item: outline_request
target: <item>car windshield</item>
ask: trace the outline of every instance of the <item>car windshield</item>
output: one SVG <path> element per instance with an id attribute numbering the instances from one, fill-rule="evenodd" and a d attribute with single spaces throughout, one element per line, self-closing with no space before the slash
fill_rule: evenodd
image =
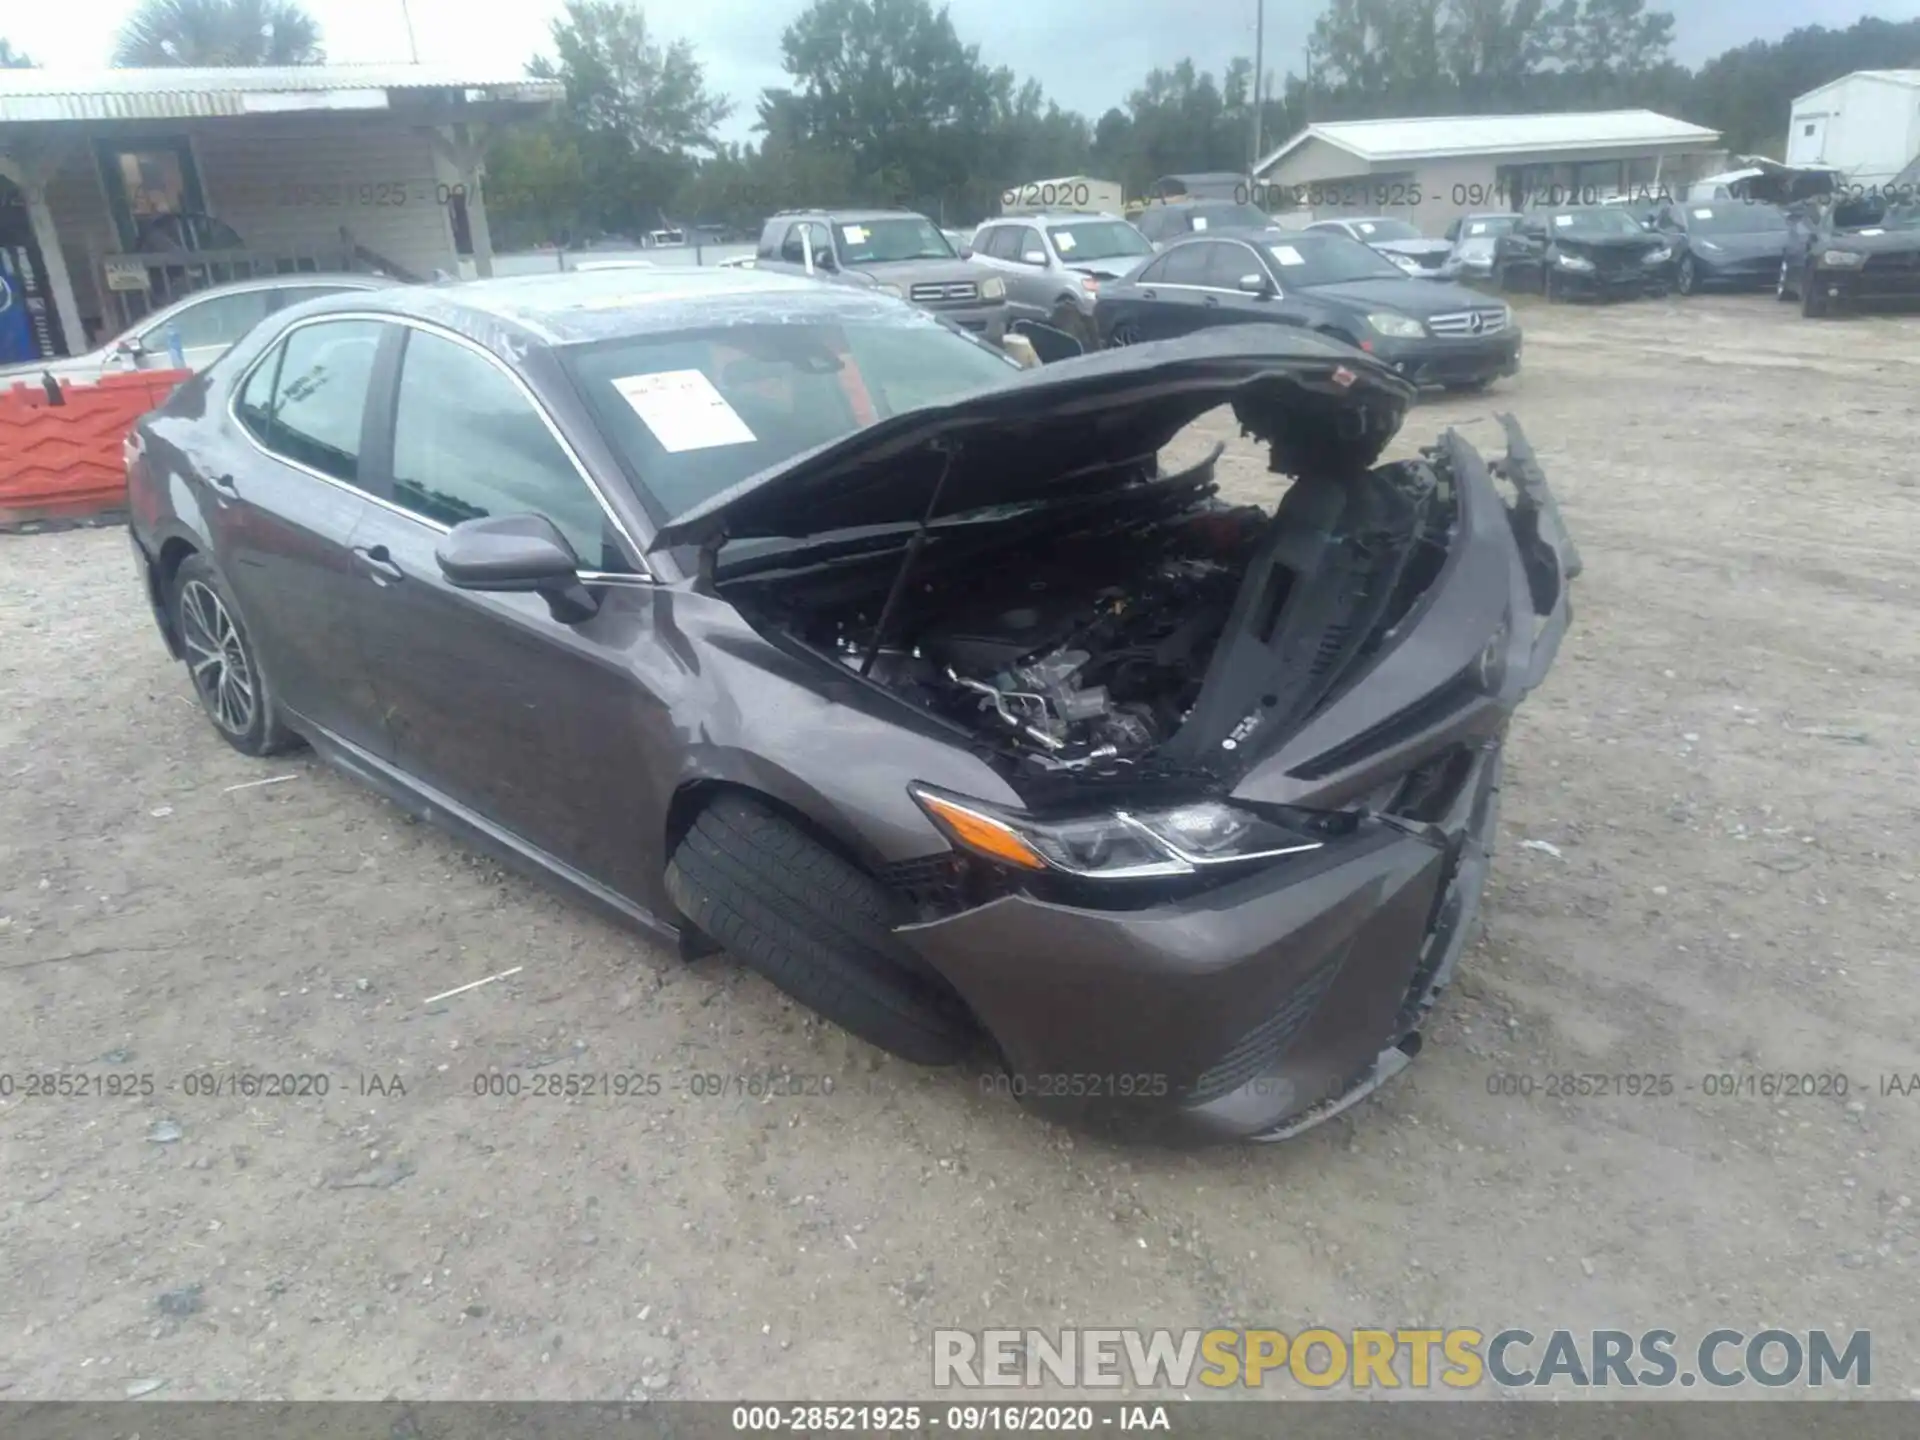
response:
<path id="1" fill-rule="evenodd" d="M 929 318 L 913 315 L 902 320 L 835 323 L 751 323 L 632 337 L 562 349 L 560 358 L 635 481 L 670 519 L 748 477 L 898 413 L 1008 383 L 1022 372 L 1012 359 Z"/>
<path id="2" fill-rule="evenodd" d="M 929 221 L 918 216 L 840 222 L 836 226 L 841 257 L 847 263 L 853 265 L 924 259 L 954 259 L 958 256 L 941 231 Z"/>
<path id="3" fill-rule="evenodd" d="M 1271 217 L 1257 208 L 1247 204 L 1220 203 L 1197 206 L 1193 212 L 1195 221 L 1204 220 L 1204 225 L 1195 224 L 1195 229 L 1255 229 L 1276 228 Z"/>
<path id="4" fill-rule="evenodd" d="M 1555 230 L 1573 229 L 1608 235 L 1646 235 L 1646 227 L 1625 210 L 1615 207 L 1598 206 L 1553 212 L 1549 224 Z"/>
<path id="5" fill-rule="evenodd" d="M 1152 246 L 1133 226 L 1123 221 L 1108 220 L 1078 222 L 1050 227 L 1048 233 L 1057 255 L 1065 263 L 1071 264 L 1151 254 Z"/>
<path id="6" fill-rule="evenodd" d="M 1406 222 L 1394 219 L 1367 219 L 1351 222 L 1354 229 L 1366 241 L 1395 241 L 1424 238 L 1417 228 Z"/>
<path id="7" fill-rule="evenodd" d="M 1904 231 L 1920 229 L 1920 202 L 1909 202 L 1889 205 L 1877 198 L 1844 202 L 1835 207 L 1833 222 L 1835 230 L 1856 232 L 1880 230 L 1895 230 Z"/>
<path id="8" fill-rule="evenodd" d="M 1516 215 L 1494 215 L 1490 216 L 1469 216 L 1462 223 L 1460 237 L 1462 241 L 1491 240 L 1512 230 L 1520 217 Z"/>
<path id="9" fill-rule="evenodd" d="M 1770 204 L 1735 201 L 1688 207 L 1686 214 L 1686 224 L 1690 232 L 1703 235 L 1755 234 L 1783 232 L 1788 228 L 1785 212 Z"/>
<path id="10" fill-rule="evenodd" d="M 1284 241 L 1271 242 L 1267 248 L 1279 271 L 1282 289 L 1374 279 L 1405 280 L 1404 272 L 1369 246 L 1337 232 L 1302 232 Z"/>

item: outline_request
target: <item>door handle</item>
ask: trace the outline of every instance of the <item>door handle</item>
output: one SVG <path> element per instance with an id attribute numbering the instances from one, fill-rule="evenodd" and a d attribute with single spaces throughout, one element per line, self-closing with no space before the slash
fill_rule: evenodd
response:
<path id="1" fill-rule="evenodd" d="M 377 585 L 384 586 L 399 582 L 405 578 L 405 573 L 392 559 L 385 545 L 377 544 L 370 547 L 353 547 L 354 570 L 370 579 Z"/>
<path id="2" fill-rule="evenodd" d="M 209 486 L 223 496 L 234 499 L 240 498 L 237 483 L 232 475 L 227 473 L 214 474 L 207 477 Z"/>
<path id="3" fill-rule="evenodd" d="M 1156 291 L 1150 289 L 1142 290 L 1142 298 L 1149 300 L 1153 300 L 1157 298 Z"/>
<path id="4" fill-rule="evenodd" d="M 1217 296 L 1208 295 L 1204 297 L 1204 304 L 1213 308 L 1219 308 L 1220 302 Z"/>

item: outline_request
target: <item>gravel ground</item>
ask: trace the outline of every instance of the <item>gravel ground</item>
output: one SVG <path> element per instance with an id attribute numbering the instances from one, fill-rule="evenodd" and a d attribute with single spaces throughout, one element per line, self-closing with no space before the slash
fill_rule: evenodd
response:
<path id="1" fill-rule="evenodd" d="M 1920 649 L 1914 574 L 1920 319 L 1807 322 L 1764 297 L 1529 311 L 1527 372 L 1491 396 L 1424 404 L 1408 420 L 1403 450 L 1451 423 L 1493 443 L 1492 410 L 1512 407 L 1532 434 L 1589 565 L 1560 665 L 1516 721 L 1488 921 L 1416 1067 L 1376 1099 L 1291 1145 L 1178 1155 L 1129 1150 L 1064 1134 L 983 1091 L 981 1072 L 917 1073 L 824 1026 L 724 959 L 689 965 L 471 854 L 305 756 L 254 764 L 217 741 L 158 642 L 116 529 L 0 538 L 0 1071 L 22 1078 L 0 1114 L 0 1392 L 11 1398 L 113 1398 L 163 1382 L 166 1398 L 894 1397 L 928 1392 L 934 1326 L 1429 1324 L 1553 1328 L 1871 1327 L 1878 1395 L 1917 1387 L 1920 1095 L 1886 1094 L 1882 1077 L 1919 1071 L 1920 989 L 1913 985 Z M 618 1102 L 476 1096 L 477 1078 L 553 1066 L 662 1073 L 671 1094 Z M 1670 1074 L 1671 1096 L 1556 1099 L 1489 1094 L 1499 1075 Z M 1848 1096 L 1708 1096 L 1705 1075 L 1844 1074 Z M 251 1070 L 328 1076 L 327 1095 L 196 1095 L 197 1079 Z M 25 1097 L 25 1075 L 153 1076 L 153 1095 Z M 731 1076 L 780 1069 L 832 1079 L 832 1092 L 766 1100 L 732 1093 Z M 1228 490 L 1270 498 L 1273 483 L 1235 440 Z M 423 998 L 518 965 L 520 974 L 428 1007 Z"/>

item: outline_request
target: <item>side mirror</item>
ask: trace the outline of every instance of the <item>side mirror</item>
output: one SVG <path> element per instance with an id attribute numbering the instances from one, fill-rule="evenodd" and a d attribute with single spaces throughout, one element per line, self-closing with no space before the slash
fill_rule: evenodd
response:
<path id="1" fill-rule="evenodd" d="M 963 260 L 968 260 L 972 258 L 975 252 L 973 245 L 966 243 L 962 243 L 958 248 L 958 255 Z"/>
<path id="2" fill-rule="evenodd" d="M 1028 250 L 1022 252 L 1021 259 L 1022 263 L 1037 266 L 1044 266 L 1047 262 L 1046 252 L 1039 250 Z"/>
<path id="3" fill-rule="evenodd" d="M 128 335 L 115 342 L 109 352 L 109 363 L 122 367 L 136 367 L 145 352 L 144 342 L 136 335 Z"/>
<path id="4" fill-rule="evenodd" d="M 452 528 L 436 548 L 436 559 L 446 580 L 457 589 L 485 592 L 538 593 L 544 597 L 554 618 L 569 625 L 585 620 L 597 611 L 597 603 L 578 578 L 579 560 L 569 543 L 547 517 L 530 514 L 512 514 L 468 520 Z"/>
<path id="5" fill-rule="evenodd" d="M 1272 282 L 1267 275 L 1257 272 L 1251 272 L 1240 277 L 1237 283 L 1238 289 L 1243 293 L 1263 298 L 1272 294 Z"/>

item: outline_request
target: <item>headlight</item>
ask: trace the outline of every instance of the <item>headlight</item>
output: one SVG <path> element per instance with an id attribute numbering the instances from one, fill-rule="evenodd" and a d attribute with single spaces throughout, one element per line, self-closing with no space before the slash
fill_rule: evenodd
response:
<path id="1" fill-rule="evenodd" d="M 980 283 L 979 294 L 984 299 L 999 299 L 1004 297 L 1006 290 L 1004 281 L 998 278 L 990 278 Z"/>
<path id="2" fill-rule="evenodd" d="M 1387 257 L 1391 262 L 1404 271 L 1417 274 L 1422 268 L 1417 260 L 1409 256 L 1395 253 L 1388 253 Z"/>
<path id="3" fill-rule="evenodd" d="M 913 785 L 909 793 L 954 844 L 999 863 L 1028 872 L 1054 871 L 1089 879 L 1116 880 L 1191 875 L 1206 867 L 1256 861 L 1319 849 L 1323 843 L 1236 807 L 1208 801 L 1154 811 L 1109 813 L 1061 820 L 1042 820 Z"/>
<path id="4" fill-rule="evenodd" d="M 1835 268 L 1853 268 L 1861 265 L 1866 257 L 1863 253 L 1840 250 L 1828 250 L 1821 253 L 1820 264 Z"/>
<path id="5" fill-rule="evenodd" d="M 890 283 L 881 283 L 877 287 L 880 292 L 895 298 L 904 298 L 905 292 L 901 286 Z"/>
<path id="6" fill-rule="evenodd" d="M 1502 329 L 1511 329 L 1513 322 L 1513 312 L 1510 305 L 1504 303 L 1501 305 Z"/>
<path id="7" fill-rule="evenodd" d="M 1648 253 L 1644 258 L 1644 264 L 1657 264 L 1664 263 L 1672 258 L 1672 252 L 1670 248 L 1663 246 Z"/>
<path id="8" fill-rule="evenodd" d="M 1552 260 L 1563 270 L 1591 270 L 1594 263 L 1583 255 L 1555 255 Z"/>
<path id="9" fill-rule="evenodd" d="M 1701 239 L 1693 242 L 1696 249 L 1711 252 L 1718 252 L 1722 246 L 1710 240 Z"/>
<path id="10" fill-rule="evenodd" d="M 1427 332 L 1423 323 L 1410 317 L 1388 313 L 1376 313 L 1365 316 L 1369 326 L 1382 335 L 1395 338 L 1423 338 Z"/>

